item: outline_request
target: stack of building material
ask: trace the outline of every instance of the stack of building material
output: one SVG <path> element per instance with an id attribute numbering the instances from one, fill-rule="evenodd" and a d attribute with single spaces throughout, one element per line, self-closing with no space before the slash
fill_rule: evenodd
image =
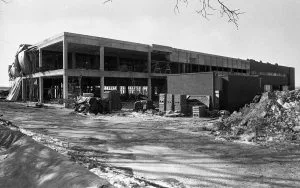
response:
<path id="1" fill-rule="evenodd" d="M 179 112 L 185 114 L 186 114 L 187 104 L 187 102 L 186 95 L 180 95 L 176 94 L 175 96 L 174 94 L 174 110 L 175 112 Z"/>
<path id="2" fill-rule="evenodd" d="M 108 98 L 111 104 L 111 109 L 114 110 L 120 110 L 122 109 L 122 105 L 120 97 L 120 92 L 116 90 L 112 90 L 114 91 L 110 91 L 109 94 L 109 98 Z"/>
<path id="3" fill-rule="evenodd" d="M 166 111 L 174 111 L 174 98 L 173 94 L 166 94 Z"/>
<path id="4" fill-rule="evenodd" d="M 160 95 L 159 93 L 159 111 L 161 112 L 165 112 L 166 110 L 166 94 L 165 93 L 161 93 Z"/>
<path id="5" fill-rule="evenodd" d="M 264 90 L 265 92 L 269 92 L 273 90 L 272 85 L 264 85 Z"/>
<path id="6" fill-rule="evenodd" d="M 208 108 L 210 108 L 211 104 L 211 100 L 209 95 L 190 95 L 188 98 L 189 101 L 198 101 L 196 102 L 200 105 L 204 105 Z"/>
<path id="7" fill-rule="evenodd" d="M 205 117 L 206 115 L 206 106 L 202 105 L 198 106 L 193 106 L 192 110 L 193 108 L 193 117 L 199 117 L 197 118 L 201 117 Z"/>

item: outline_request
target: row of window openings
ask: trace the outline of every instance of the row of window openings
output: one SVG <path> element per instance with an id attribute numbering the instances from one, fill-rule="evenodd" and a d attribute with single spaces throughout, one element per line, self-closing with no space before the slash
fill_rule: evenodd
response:
<path id="1" fill-rule="evenodd" d="M 232 72 L 245 73 L 248 71 L 241 69 L 233 69 L 221 67 L 196 65 L 195 64 L 165 63 L 160 63 L 152 62 L 152 72 L 157 73 L 183 73 L 183 66 L 185 66 L 185 73 L 200 72 L 218 71 L 225 72 Z M 119 65 L 117 62 L 117 58 L 115 57 L 105 56 L 105 64 L 104 69 L 108 71 L 141 72 L 147 72 L 147 61 L 143 60 L 132 59 L 124 58 L 120 58 Z M 90 56 L 77 54 L 76 57 L 76 68 L 95 69 L 99 69 L 99 60 L 96 56 L 88 55 Z M 60 60 L 62 64 L 62 57 L 58 59 L 58 54 L 56 58 L 50 60 L 49 56 L 45 57 L 45 63 L 43 63 L 44 68 L 51 70 L 53 69 L 62 68 L 62 65 L 58 65 Z M 69 67 L 72 67 L 72 56 L 69 55 L 68 60 Z M 46 63 L 54 60 L 54 63 Z M 52 68 L 50 65 L 52 64 Z"/>
<path id="2" fill-rule="evenodd" d="M 148 87 L 146 86 L 128 86 L 128 94 L 140 94 L 147 95 L 148 91 Z M 117 90 L 117 86 L 104 86 L 104 91 L 110 91 Z M 119 86 L 120 88 L 120 94 L 126 94 L 126 86 Z M 91 91 L 95 89 L 96 88 L 100 89 L 100 86 L 95 86 L 95 88 L 91 86 L 86 86 L 86 90 L 89 91 Z M 75 85 L 76 89 L 80 89 L 80 86 L 76 86 Z"/>
<path id="3" fill-rule="evenodd" d="M 261 72 L 251 71 L 252 76 L 253 75 L 257 75 L 270 76 L 274 76 L 287 77 L 287 74 L 280 73 L 266 72 Z"/>

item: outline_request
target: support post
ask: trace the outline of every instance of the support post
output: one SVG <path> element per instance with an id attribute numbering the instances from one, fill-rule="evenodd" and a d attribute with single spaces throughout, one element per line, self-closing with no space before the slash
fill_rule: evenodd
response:
<path id="1" fill-rule="evenodd" d="M 42 103 L 43 103 L 43 89 L 44 91 L 43 82 L 43 78 L 41 77 L 39 77 L 39 102 Z M 42 49 L 39 49 L 39 69 L 41 70 L 43 66 L 43 60 L 42 62 L 43 56 L 42 58 L 43 52 L 42 54 Z"/>
<path id="2" fill-rule="evenodd" d="M 99 68 L 100 66 L 100 71 L 104 71 L 104 61 L 105 53 L 103 45 L 102 47 L 101 45 L 99 50 L 100 54 L 100 64 Z M 104 78 L 102 75 L 100 78 L 100 96 L 102 100 L 104 96 L 104 86 L 105 86 L 104 82 Z"/>
<path id="3" fill-rule="evenodd" d="M 74 51 L 72 54 L 72 69 L 76 69 L 76 54 Z"/>
<path id="4" fill-rule="evenodd" d="M 100 77 L 100 96 L 102 100 L 104 97 L 104 85 L 105 87 L 104 81 L 104 77 L 102 77 L 104 76 Z"/>
<path id="5" fill-rule="evenodd" d="M 102 45 L 100 48 L 100 70 L 103 71 L 104 71 L 104 59 L 105 53 L 104 52 L 104 48 Z"/>
<path id="6" fill-rule="evenodd" d="M 152 86 L 151 79 L 152 78 L 148 78 L 148 100 L 152 100 L 152 89 L 151 84 Z"/>
<path id="7" fill-rule="evenodd" d="M 68 106 L 67 102 L 68 98 L 68 76 L 66 72 L 66 71 L 68 68 L 68 44 L 65 38 L 63 41 L 63 71 L 64 69 L 63 74 L 63 92 L 64 106 L 66 107 Z"/>
<path id="8" fill-rule="evenodd" d="M 41 69 L 43 65 L 42 58 L 42 49 L 39 49 L 39 68 Z"/>
<path id="9" fill-rule="evenodd" d="M 182 65 L 182 73 L 186 73 L 186 64 L 184 62 Z"/>
<path id="10" fill-rule="evenodd" d="M 121 92 L 120 91 L 120 87 L 119 80 L 117 80 L 117 90 L 120 94 Z"/>
<path id="11" fill-rule="evenodd" d="M 63 43 L 63 65 L 64 73 L 67 68 L 68 70 L 68 43 L 64 38 Z"/>
<path id="12" fill-rule="evenodd" d="M 43 103 L 44 88 L 43 85 L 43 78 L 41 77 L 39 77 L 39 102 L 42 103 Z"/>
<path id="13" fill-rule="evenodd" d="M 178 72 L 180 75 L 181 71 L 181 65 L 182 64 L 178 63 Z"/>
<path id="14" fill-rule="evenodd" d="M 118 71 L 122 70 L 120 68 L 120 58 L 121 57 L 117 56 L 117 71 Z"/>
<path id="15" fill-rule="evenodd" d="M 67 107 L 68 92 L 68 76 L 64 74 L 63 77 L 63 92 L 64 106 Z"/>
<path id="16" fill-rule="evenodd" d="M 151 48 L 149 48 L 147 61 L 147 65 L 148 73 L 151 73 L 151 65 L 152 61 L 151 56 Z"/>

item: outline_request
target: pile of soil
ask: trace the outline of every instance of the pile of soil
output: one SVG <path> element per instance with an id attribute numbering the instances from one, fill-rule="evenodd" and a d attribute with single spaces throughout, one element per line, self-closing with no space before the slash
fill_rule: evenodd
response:
<path id="1" fill-rule="evenodd" d="M 213 132 L 217 135 L 216 136 L 228 139 L 236 139 L 255 142 L 264 142 L 273 141 L 277 142 L 286 141 L 300 141 L 300 90 L 296 90 L 292 91 L 277 91 L 264 93 L 258 101 L 257 103 L 252 103 L 242 108 L 239 112 L 235 112 L 218 124 L 218 130 Z"/>
<path id="2" fill-rule="evenodd" d="M 28 136 L 20 132 L 17 127 L 10 122 L 2 119 L 0 119 L 0 187 L 11 188 L 27 188 L 31 187 L 42 188 L 63 187 L 67 188 L 88 187 L 113 187 L 108 181 L 97 176 L 83 167 L 71 161 L 66 157 L 58 153 L 53 150 L 38 143 Z"/>

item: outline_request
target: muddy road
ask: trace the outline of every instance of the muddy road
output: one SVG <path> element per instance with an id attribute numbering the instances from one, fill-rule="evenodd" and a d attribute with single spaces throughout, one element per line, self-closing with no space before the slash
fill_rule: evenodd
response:
<path id="1" fill-rule="evenodd" d="M 3 116 L 2 118 L 9 120 L 20 127 L 31 132 L 49 136 L 67 143 L 69 148 L 77 148 L 77 151 L 83 151 L 101 164 L 112 166 L 123 169 L 122 173 L 126 173 L 136 177 L 144 178 L 154 186 L 158 185 L 162 187 L 300 187 L 300 147 L 296 145 L 276 145 L 272 147 L 266 147 L 241 143 L 235 143 L 223 141 L 217 141 L 207 132 L 201 130 L 201 126 L 211 121 L 207 119 L 179 118 L 168 118 L 147 114 L 142 114 L 126 111 L 112 115 L 84 116 L 73 113 L 72 110 L 55 107 L 40 108 L 28 107 L 24 104 L 0 102 L 0 112 Z M 111 178 L 102 174 L 103 170 L 97 171 L 98 165 L 92 170 L 102 177 Z"/>

